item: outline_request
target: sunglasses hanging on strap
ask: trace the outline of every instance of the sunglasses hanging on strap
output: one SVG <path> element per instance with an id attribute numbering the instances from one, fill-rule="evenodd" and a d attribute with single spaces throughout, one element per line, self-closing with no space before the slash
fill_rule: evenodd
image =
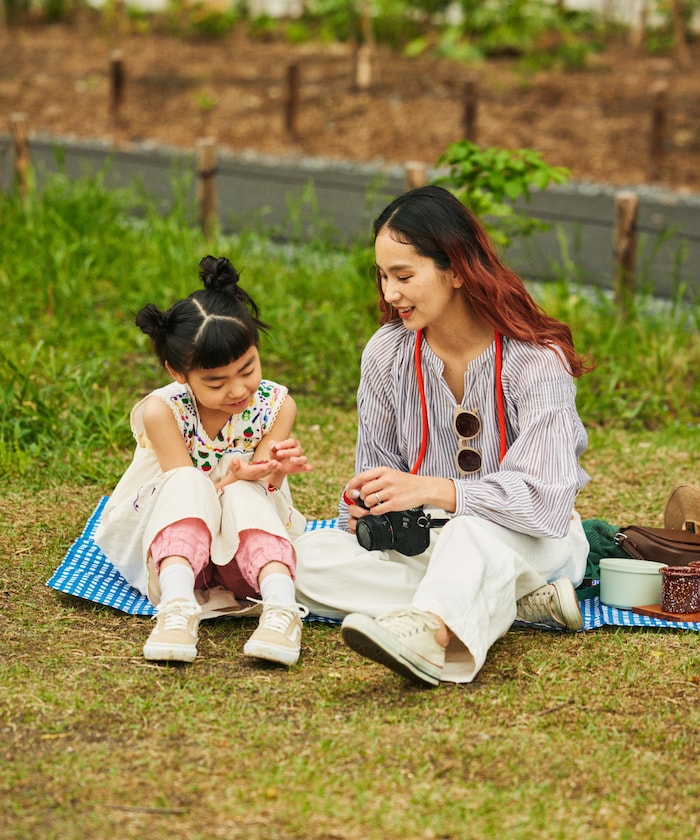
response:
<path id="1" fill-rule="evenodd" d="M 467 410 L 457 407 L 453 420 L 453 427 L 459 440 L 459 448 L 455 456 L 458 469 L 463 476 L 474 474 L 481 469 L 482 461 L 481 453 L 473 447 L 469 446 L 469 441 L 479 435 L 482 426 L 478 411 L 474 410 Z M 415 365 L 421 403 L 422 432 L 421 447 L 416 461 L 411 470 L 413 474 L 417 472 L 424 458 L 428 443 L 428 416 L 422 367 L 421 350 L 423 331 L 419 330 L 416 335 L 415 354 Z M 502 335 L 495 331 L 496 357 L 495 364 L 496 398 L 500 439 L 499 462 L 504 459 L 507 449 L 505 413 L 505 405 L 502 382 Z"/>

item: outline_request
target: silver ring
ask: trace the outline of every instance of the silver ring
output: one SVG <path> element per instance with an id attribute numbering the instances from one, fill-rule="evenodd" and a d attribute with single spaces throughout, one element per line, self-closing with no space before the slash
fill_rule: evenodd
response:
<path id="1" fill-rule="evenodd" d="M 382 498 L 381 497 L 378 492 L 374 492 L 376 493 L 374 494 L 377 500 L 378 504 L 382 504 L 383 502 Z"/>

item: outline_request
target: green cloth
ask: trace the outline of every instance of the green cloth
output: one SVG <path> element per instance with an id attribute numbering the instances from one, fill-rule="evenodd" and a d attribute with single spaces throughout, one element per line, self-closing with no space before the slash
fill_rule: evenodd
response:
<path id="1" fill-rule="evenodd" d="M 628 557 L 623 549 L 615 543 L 615 536 L 620 528 L 599 519 L 590 519 L 581 521 L 590 547 L 586 565 L 585 578 L 597 580 L 600 578 L 600 559 L 607 557 Z"/>

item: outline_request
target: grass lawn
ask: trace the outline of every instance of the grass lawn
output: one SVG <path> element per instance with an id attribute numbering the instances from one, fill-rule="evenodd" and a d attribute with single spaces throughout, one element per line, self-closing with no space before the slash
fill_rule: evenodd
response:
<path id="1" fill-rule="evenodd" d="M 340 490 L 353 470 L 354 400 L 360 349 L 377 323 L 366 248 L 342 255 L 326 245 L 287 247 L 253 236 L 208 242 L 176 215 L 162 217 L 142 205 L 134 222 L 134 198 L 105 192 L 96 181 L 73 187 L 60 179 L 40 197 L 0 198 L 0 295 L 6 308 L 0 354 L 0 836 L 17 840 L 272 838 L 310 840 L 401 840 L 408 838 L 546 838 L 690 840 L 700 835 L 700 633 L 674 630 L 603 629 L 573 634 L 513 629 L 496 643 L 474 684 L 423 690 L 344 648 L 336 626 L 307 624 L 299 665 L 289 670 L 245 661 L 241 649 L 254 624 L 226 618 L 202 624 L 199 658 L 191 665 L 160 666 L 144 660 L 141 650 L 150 622 L 57 593 L 45 585 L 102 495 L 110 492 L 131 457 L 128 411 L 139 395 L 164 382 L 133 322 L 133 312 L 151 299 L 163 307 L 196 287 L 196 262 L 206 253 L 229 255 L 273 328 L 261 347 L 266 374 L 290 385 L 300 407 L 297 430 L 315 471 L 291 479 L 297 505 L 310 519 L 334 516 Z M 579 383 L 579 408 L 591 438 L 582 463 L 593 479 L 578 498 L 580 515 L 614 523 L 660 525 L 665 498 L 676 484 L 697 481 L 700 348 L 698 305 L 641 301 L 631 317 L 621 320 L 608 299 L 563 282 L 540 291 L 547 310 L 571 324 L 578 348 L 595 356 L 599 367 Z"/>
<path id="2" fill-rule="evenodd" d="M 498 641 L 474 684 L 421 689 L 358 657 L 343 645 L 336 626 L 306 625 L 301 661 L 292 670 L 250 663 L 241 654 L 253 622 L 224 619 L 203 624 L 199 656 L 193 665 L 158 666 L 145 661 L 140 653 L 150 622 L 48 590 L 45 584 L 106 487 L 53 485 L 47 475 L 47 488 L 28 493 L 16 484 L 2 498 L 2 561 L 0 637 L 6 654 L 0 659 L 1 809 L 4 836 L 15 838 L 257 837 L 302 838 L 621 838 L 643 836 L 676 840 L 698 836 L 697 762 L 700 755 L 700 634 L 672 630 L 602 629 L 572 635 L 515 629 Z M 666 492 L 691 475 L 697 460 L 696 432 L 631 433 L 595 431 L 583 465 L 595 478 L 579 497 L 581 515 L 614 522 L 659 524 Z M 297 502 L 314 517 L 332 516 L 339 484 L 352 468 L 352 412 L 332 410 L 320 414 L 302 401 L 299 429 L 316 470 L 293 481 Z"/>

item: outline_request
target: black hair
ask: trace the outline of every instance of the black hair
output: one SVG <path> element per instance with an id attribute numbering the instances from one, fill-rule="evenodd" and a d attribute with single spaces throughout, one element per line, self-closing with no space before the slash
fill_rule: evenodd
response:
<path id="1" fill-rule="evenodd" d="M 418 254 L 431 259 L 441 271 L 447 270 L 452 263 L 446 251 L 450 239 L 454 238 L 462 244 L 465 250 L 474 249 L 480 246 L 480 226 L 477 220 L 457 198 L 444 188 L 433 185 L 427 185 L 404 193 L 393 200 L 374 221 L 372 232 L 375 240 L 381 230 L 387 227 L 397 241 L 413 246 Z"/>
<path id="2" fill-rule="evenodd" d="M 239 273 L 226 257 L 206 256 L 199 263 L 199 275 L 204 287 L 172 305 L 167 311 L 161 311 L 155 304 L 148 304 L 137 313 L 135 323 L 151 339 L 156 355 L 163 365 L 168 364 L 174 371 L 184 374 L 195 368 L 208 369 L 224 366 L 239 358 L 251 347 L 259 345 L 259 332 L 267 330 L 267 326 L 259 317 L 258 308 L 253 300 L 239 285 Z"/>
<path id="3" fill-rule="evenodd" d="M 373 226 L 374 240 L 385 229 L 395 241 L 411 246 L 418 255 L 429 258 L 442 272 L 450 268 L 462 279 L 461 292 L 476 315 L 503 335 L 542 346 L 558 345 L 575 377 L 593 368 L 591 363 L 585 360 L 575 351 L 570 328 L 565 324 L 547 315 L 531 296 L 520 277 L 502 261 L 484 227 L 474 214 L 452 193 L 438 185 L 427 185 L 409 191 L 395 198 L 377 217 Z M 381 279 L 377 274 L 375 278 L 379 295 L 380 323 L 398 319 L 398 313 L 383 297 Z"/>

